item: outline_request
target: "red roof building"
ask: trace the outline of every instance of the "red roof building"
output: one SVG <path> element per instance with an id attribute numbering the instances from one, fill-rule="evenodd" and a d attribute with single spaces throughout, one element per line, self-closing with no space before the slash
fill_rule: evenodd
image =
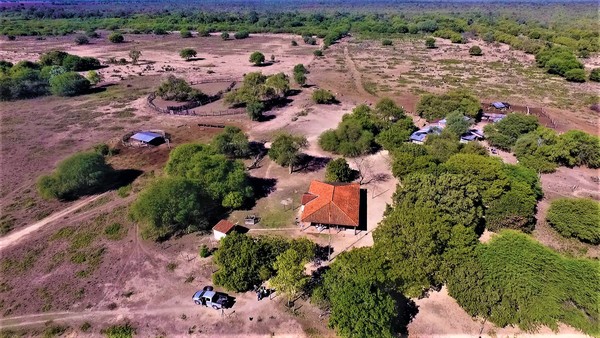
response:
<path id="1" fill-rule="evenodd" d="M 216 240 L 219 240 L 224 237 L 229 233 L 235 228 L 235 224 L 229 221 L 222 219 L 224 220 L 221 220 L 212 228 L 214 236 Z"/>
<path id="2" fill-rule="evenodd" d="M 301 217 L 301 222 L 308 222 L 318 224 L 337 225 L 341 226 L 358 227 L 360 222 L 359 212 L 360 210 L 360 186 L 358 183 L 342 184 L 330 184 L 317 181 L 312 181 L 307 193 L 303 194 L 302 199 L 303 210 Z"/>

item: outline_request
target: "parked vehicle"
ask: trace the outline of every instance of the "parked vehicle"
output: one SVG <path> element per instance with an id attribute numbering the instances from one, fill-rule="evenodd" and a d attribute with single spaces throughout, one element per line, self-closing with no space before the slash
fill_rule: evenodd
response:
<path id="1" fill-rule="evenodd" d="M 196 292 L 193 296 L 193 301 L 198 305 L 202 305 L 206 307 L 211 307 L 216 310 L 223 309 L 227 307 L 229 302 L 229 296 L 226 294 L 214 291 L 212 286 L 206 286 L 201 290 Z"/>

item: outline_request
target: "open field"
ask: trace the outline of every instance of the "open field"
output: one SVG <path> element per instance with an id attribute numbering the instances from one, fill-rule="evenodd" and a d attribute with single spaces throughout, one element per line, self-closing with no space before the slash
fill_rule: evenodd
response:
<path id="1" fill-rule="evenodd" d="M 139 336 L 226 336 L 334 337 L 319 309 L 302 299 L 296 314 L 285 308 L 283 296 L 257 302 L 253 293 L 231 293 L 236 299 L 235 307 L 222 313 L 194 305 L 189 296 L 208 283 L 216 267 L 210 258 L 199 258 L 198 249 L 203 243 L 214 249 L 218 244 L 209 233 L 190 234 L 159 243 L 141 240 L 138 227 L 127 216 L 127 208 L 150 177 L 159 176 L 173 146 L 191 142 L 207 142 L 222 129 L 202 127 L 198 123 L 232 125 L 242 128 L 253 141 L 269 141 L 279 130 L 306 135 L 308 161 L 292 174 L 266 157 L 249 175 L 272 183 L 270 194 L 258 200 L 251 209 L 234 211 L 227 217 L 238 224 L 246 214 L 256 214 L 264 220 L 248 232 L 296 237 L 305 236 L 323 246 L 331 244 L 334 257 L 345 250 L 374 244 L 371 233 L 378 225 L 399 181 L 392 176 L 387 150 L 349 161 L 351 167 L 367 171 L 367 229 L 355 236 L 350 230 L 330 236 L 312 229 L 301 231 L 294 223 L 301 193 L 305 192 L 311 180 L 324 178 L 324 165 L 335 156 L 320 149 L 317 136 L 336 126 L 357 103 L 374 103 L 379 97 L 388 97 L 413 112 L 420 93 L 467 87 L 487 102 L 499 100 L 530 107 L 542 107 L 559 123 L 558 130 L 579 129 L 598 134 L 598 114 L 588 109 L 600 87 L 598 83 L 573 84 L 548 75 L 536 67 L 532 57 L 504 46 L 482 45 L 485 55 L 476 59 L 467 55 L 469 45 L 454 45 L 438 38 L 438 49 L 426 50 L 421 40 L 395 40 L 392 47 L 381 47 L 381 42 L 346 38 L 328 49 L 324 58 L 314 58 L 312 53 L 318 46 L 291 47 L 290 40 L 302 40 L 300 36 L 263 34 L 242 40 L 223 41 L 216 35 L 204 38 L 182 39 L 177 35 L 126 35 L 126 44 L 112 44 L 99 40 L 84 46 L 73 46 L 72 36 L 46 38 L 43 42 L 29 37 L 1 44 L 0 60 L 37 60 L 41 53 L 56 49 L 83 56 L 94 56 L 105 62 L 109 57 L 124 58 L 133 47 L 143 52 L 138 65 L 111 65 L 100 70 L 105 79 L 97 93 L 71 98 L 46 97 L 14 102 L 0 102 L 0 190 L 0 206 L 3 224 L 9 224 L 7 238 L 22 231 L 10 246 L 0 239 L 0 327 L 31 335 L 42 332 L 45 326 L 68 325 L 76 333 L 85 322 L 92 324 L 89 334 L 100 337 L 100 330 L 110 324 L 132 321 Z M 271 74 L 282 72 L 291 75 L 292 67 L 301 62 L 309 68 L 308 84 L 285 105 L 268 111 L 266 122 L 250 121 L 246 114 L 218 117 L 161 115 L 147 106 L 147 97 L 167 74 L 174 74 L 195 83 L 214 81 L 193 86 L 209 94 L 220 90 L 231 81 L 240 81 L 245 73 L 256 71 Z M 50 172 L 60 160 L 77 151 L 90 148 L 104 142 L 121 150 L 108 161 L 117 169 L 141 170 L 129 196 L 121 197 L 113 190 L 83 203 L 41 200 L 34 185 L 38 176 Z M 471 318 L 443 289 L 415 302 L 420 310 L 408 328 L 410 337 L 449 335 L 527 336 L 525 332 L 513 327 L 501 328 Z M 545 197 L 538 205 L 538 224 L 533 236 L 545 245 L 578 256 L 599 257 L 598 248 L 560 239 L 543 221 L 550 200 L 562 195 L 598 198 L 598 170 L 560 168 L 556 173 L 541 176 Z M 122 136 L 133 130 L 162 129 L 171 136 L 170 146 L 127 148 L 119 143 Z M 331 90 L 341 103 L 334 105 L 315 105 L 310 95 L 317 87 Z M 248 62 L 249 53 L 258 50 L 276 57 L 274 64 L 258 68 Z M 183 47 L 197 47 L 200 58 L 186 63 L 177 53 Z M 228 108 L 221 100 L 199 108 L 203 111 L 220 111 Z M 557 333 L 577 336 L 580 332 L 563 324 Z M 538 332 L 543 336 L 554 334 L 546 326 Z M 425 122 L 412 116 L 418 125 Z M 35 231 L 22 230 L 34 225 Z"/>

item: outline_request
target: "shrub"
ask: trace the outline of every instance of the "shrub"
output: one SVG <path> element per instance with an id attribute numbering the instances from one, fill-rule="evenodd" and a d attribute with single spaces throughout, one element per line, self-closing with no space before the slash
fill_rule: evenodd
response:
<path id="1" fill-rule="evenodd" d="M 67 55 L 62 61 L 62 67 L 69 71 L 85 71 L 100 68 L 100 63 L 97 59 L 90 57 L 81 57 L 74 55 Z"/>
<path id="2" fill-rule="evenodd" d="M 50 86 L 50 90 L 53 95 L 62 96 L 75 96 L 83 94 L 89 91 L 90 85 L 90 81 L 81 75 L 77 73 L 73 72 L 67 72 L 62 74 L 51 77 L 49 81 Z"/>
<path id="3" fill-rule="evenodd" d="M 222 32 L 221 35 L 220 35 L 223 40 L 228 40 L 230 37 L 229 33 L 225 32 Z"/>
<path id="4" fill-rule="evenodd" d="M 16 36 L 12 35 L 7 35 L 6 37 L 8 41 L 14 41 L 16 40 Z"/>
<path id="5" fill-rule="evenodd" d="M 469 54 L 473 56 L 479 56 L 483 55 L 483 53 L 480 47 L 476 45 L 473 45 L 469 50 Z"/>
<path id="6" fill-rule="evenodd" d="M 325 180 L 328 182 L 351 182 L 354 178 L 355 175 L 353 170 L 350 167 L 347 162 L 344 158 L 340 158 L 335 160 L 330 161 L 326 166 Z"/>
<path id="7" fill-rule="evenodd" d="M 235 33 L 234 36 L 235 39 L 244 39 L 249 37 L 250 35 L 248 31 L 239 31 Z"/>
<path id="8" fill-rule="evenodd" d="M 210 251 L 207 245 L 205 244 L 203 244 L 200 249 L 199 251 L 199 255 L 201 258 L 205 258 L 210 256 Z"/>
<path id="9" fill-rule="evenodd" d="M 197 53 L 197 51 L 191 48 L 185 48 L 181 50 L 179 54 L 181 58 L 186 59 L 184 60 L 189 61 L 191 58 L 196 57 Z"/>
<path id="10" fill-rule="evenodd" d="M 432 48 L 436 48 L 436 42 L 435 38 L 431 37 L 430 37 L 425 40 L 425 45 L 426 47 L 431 49 Z"/>
<path id="11" fill-rule="evenodd" d="M 115 32 L 114 32 L 109 35 L 108 40 L 113 43 L 120 43 L 124 42 L 124 37 L 121 33 Z"/>
<path id="12" fill-rule="evenodd" d="M 583 242 L 589 243 L 595 245 L 600 244 L 600 203 L 592 199 L 578 198 L 561 198 L 552 202 L 546 217 L 547 222 L 563 236 L 576 238 Z"/>
<path id="13" fill-rule="evenodd" d="M 86 77 L 90 83 L 91 85 L 95 85 L 102 81 L 102 76 L 97 72 L 93 70 L 91 70 L 87 72 Z"/>
<path id="14" fill-rule="evenodd" d="M 169 34 L 168 31 L 163 28 L 159 27 L 158 27 L 153 30 L 153 34 L 158 35 L 167 35 Z"/>
<path id="15" fill-rule="evenodd" d="M 209 37 L 210 35 L 210 31 L 209 29 L 199 28 L 198 29 L 198 36 L 201 37 Z"/>
<path id="16" fill-rule="evenodd" d="M 572 69 L 565 72 L 564 76 L 567 81 L 574 82 L 578 82 L 580 83 L 585 82 L 586 78 L 585 70 L 581 69 Z"/>
<path id="17" fill-rule="evenodd" d="M 180 31 L 180 36 L 183 38 L 190 38 L 192 37 L 192 33 L 188 30 L 186 29 L 184 29 Z"/>
<path id="18" fill-rule="evenodd" d="M 76 154 L 60 162 L 56 170 L 51 174 L 40 178 L 38 182 L 38 189 L 43 198 L 48 198 L 71 199 L 85 194 L 93 192 L 105 184 L 113 170 L 105 161 L 105 157 L 97 153 L 87 152 Z"/>
<path id="19" fill-rule="evenodd" d="M 74 40 L 75 44 L 80 45 L 84 45 L 89 44 L 89 38 L 84 35 L 78 35 Z"/>
<path id="20" fill-rule="evenodd" d="M 251 54 L 249 60 L 252 63 L 256 66 L 261 65 L 265 60 L 265 56 L 260 52 L 256 51 Z"/>
<path id="21" fill-rule="evenodd" d="M 100 36 L 100 34 L 94 30 L 90 30 L 86 31 L 86 36 L 90 38 L 99 38 Z"/>
<path id="22" fill-rule="evenodd" d="M 114 325 L 104 329 L 100 331 L 108 338 L 131 338 L 135 335 L 136 331 L 134 327 L 129 323 L 118 325 Z"/>
<path id="23" fill-rule="evenodd" d="M 317 44 L 317 40 L 311 36 L 303 36 L 303 40 L 305 44 L 311 45 L 315 45 Z"/>
<path id="24" fill-rule="evenodd" d="M 318 57 L 322 57 L 324 55 L 322 50 L 318 49 L 320 50 L 315 50 L 313 53 L 314 56 Z"/>
<path id="25" fill-rule="evenodd" d="M 320 104 L 331 104 L 336 102 L 335 96 L 329 91 L 324 89 L 318 89 L 314 91 L 312 95 L 312 99 L 315 103 Z"/>
<path id="26" fill-rule="evenodd" d="M 156 94 L 165 100 L 186 101 L 198 101 L 206 98 L 207 96 L 198 90 L 191 87 L 184 79 L 178 78 L 172 75 L 169 75 L 166 80 L 162 82 L 156 92 Z"/>
<path id="27" fill-rule="evenodd" d="M 391 46 L 393 45 L 393 41 L 388 39 L 384 39 L 383 41 L 382 39 L 382 46 Z"/>
<path id="28" fill-rule="evenodd" d="M 298 46 L 298 43 L 294 40 L 291 41 L 291 46 Z"/>
<path id="29" fill-rule="evenodd" d="M 593 68 L 589 76 L 589 80 L 592 81 L 596 82 L 600 82 L 600 68 Z"/>

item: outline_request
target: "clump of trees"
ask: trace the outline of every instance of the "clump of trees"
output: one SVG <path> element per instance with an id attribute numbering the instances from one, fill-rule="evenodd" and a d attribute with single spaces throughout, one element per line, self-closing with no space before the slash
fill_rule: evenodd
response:
<path id="1" fill-rule="evenodd" d="M 172 100 L 181 102 L 186 101 L 199 101 L 207 98 L 207 95 L 196 89 L 191 87 L 184 79 L 175 77 L 174 75 L 169 75 L 160 85 L 157 90 L 156 94 L 165 100 Z"/>
<path id="2" fill-rule="evenodd" d="M 280 165 L 289 167 L 291 173 L 293 172 L 294 166 L 298 164 L 300 160 L 300 150 L 307 147 L 308 142 L 304 136 L 298 135 L 294 135 L 287 133 L 279 133 L 274 139 L 268 152 L 269 158 Z"/>
<path id="3" fill-rule="evenodd" d="M 94 152 L 83 152 L 74 155 L 60 162 L 55 171 L 51 174 L 40 177 L 37 184 L 38 190 L 41 196 L 45 198 L 55 198 L 63 200 L 75 199 L 80 196 L 95 192 L 102 187 L 114 172 L 111 166 L 106 163 L 104 156 Z"/>
<path id="4" fill-rule="evenodd" d="M 262 65 L 265 61 L 265 56 L 261 52 L 255 51 L 250 56 L 249 61 L 256 66 L 258 66 Z"/>
<path id="5" fill-rule="evenodd" d="M 424 94 L 417 105 L 416 112 L 422 117 L 430 121 L 443 118 L 452 112 L 459 111 L 469 118 L 476 119 L 478 118 L 481 111 L 481 104 L 477 97 L 476 97 L 469 92 L 464 90 L 453 90 L 441 95 L 429 94 Z"/>
<path id="6" fill-rule="evenodd" d="M 381 145 L 385 147 L 391 147 L 397 143 L 406 141 L 415 128 L 411 119 L 406 116 L 402 108 L 398 107 L 394 102 L 389 99 L 381 99 L 373 109 L 366 105 L 360 105 L 353 109 L 352 113 L 344 115 L 341 122 L 335 130 L 329 130 L 324 132 L 319 138 L 319 144 L 323 150 L 330 151 L 348 157 L 354 157 L 371 152 Z"/>
<path id="7" fill-rule="evenodd" d="M 266 76 L 259 72 L 245 74 L 243 83 L 241 87 L 226 94 L 225 99 L 225 103 L 236 105 L 245 105 L 247 111 L 249 116 L 252 120 L 260 120 L 266 105 L 271 103 L 286 96 L 289 90 L 289 79 L 284 73 L 278 73 L 270 76 Z"/>
<path id="8" fill-rule="evenodd" d="M 550 129 L 540 126 L 535 116 L 529 116 L 514 113 L 494 124 L 489 125 L 484 128 L 488 141 L 491 145 L 506 150 L 512 150 L 518 158 L 520 163 L 537 171 L 545 173 L 554 171 L 556 167 L 562 165 L 570 167 L 583 165 L 593 168 L 600 167 L 600 138 L 577 130 L 572 130 L 560 135 Z"/>
<path id="9" fill-rule="evenodd" d="M 562 198 L 556 200 L 551 203 L 546 219 L 548 223 L 564 237 L 575 238 L 579 239 L 580 241 L 596 245 L 600 244 L 600 203 L 592 199 L 580 198 Z"/>
<path id="10" fill-rule="evenodd" d="M 218 269 L 213 275 L 213 280 L 215 284 L 237 292 L 249 291 L 255 285 L 259 285 L 273 276 L 276 284 L 289 295 L 298 292 L 303 286 L 305 278 L 298 268 L 302 262 L 311 261 L 315 256 L 316 244 L 305 238 L 290 240 L 278 237 L 269 237 L 265 236 L 251 237 L 244 234 L 233 232 L 221 240 L 220 245 L 214 254 L 213 262 L 217 265 Z"/>
<path id="11" fill-rule="evenodd" d="M 49 94 L 50 93 L 63 96 L 70 96 L 82 94 L 88 91 L 90 82 L 74 71 L 83 71 L 95 69 L 100 67 L 100 63 L 97 59 L 89 57 L 81 57 L 60 51 L 52 51 L 42 55 L 38 63 L 27 61 L 21 61 L 15 64 L 5 61 L 0 61 L 0 100 L 4 101 L 9 100 L 32 98 Z"/>
<path id="12" fill-rule="evenodd" d="M 338 158 L 327 163 L 326 168 L 325 177 L 325 181 L 330 182 L 350 182 L 354 180 L 355 176 L 355 170 L 351 169 L 347 161 L 343 158 Z"/>
<path id="13" fill-rule="evenodd" d="M 240 161 L 228 159 L 225 155 L 219 153 L 214 145 L 194 144 L 185 144 L 177 147 L 171 153 L 165 169 L 167 176 L 159 178 L 149 184 L 140 194 L 130 209 L 130 216 L 136 221 L 142 223 L 141 232 L 144 237 L 156 240 L 160 240 L 181 232 L 187 233 L 195 231 L 208 229 L 217 216 L 224 212 L 223 208 L 230 209 L 238 208 L 251 199 L 254 195 L 244 164 Z M 226 151 L 231 148 L 219 149 Z"/>
<path id="14" fill-rule="evenodd" d="M 473 316 L 481 316 L 501 327 L 514 324 L 524 330 L 535 330 L 544 325 L 554 329 L 558 329 L 558 322 L 564 322 L 592 335 L 600 333 L 597 323 L 598 315 L 597 296 L 600 292 L 600 277 L 596 272 L 597 263 L 591 260 L 569 258 L 562 256 L 527 236 L 516 232 L 508 230 L 492 238 L 488 244 L 479 244 L 463 251 L 461 256 L 455 257 L 460 261 L 449 276 L 447 283 L 449 292 L 466 311 Z M 543 280 L 552 280 L 541 288 L 539 283 Z"/>
<path id="15" fill-rule="evenodd" d="M 565 47 L 559 46 L 552 46 L 552 47 L 541 49 L 536 55 L 536 62 L 539 67 L 544 68 L 551 74 L 556 74 L 563 77 L 571 81 L 581 82 L 585 81 L 585 72 L 582 73 L 584 67 L 582 63 L 577 60 L 577 58 L 572 51 Z"/>
<path id="16" fill-rule="evenodd" d="M 334 95 L 329 91 L 325 89 L 316 89 L 312 94 L 312 99 L 315 103 L 320 104 L 331 104 L 336 102 L 336 99 Z"/>

